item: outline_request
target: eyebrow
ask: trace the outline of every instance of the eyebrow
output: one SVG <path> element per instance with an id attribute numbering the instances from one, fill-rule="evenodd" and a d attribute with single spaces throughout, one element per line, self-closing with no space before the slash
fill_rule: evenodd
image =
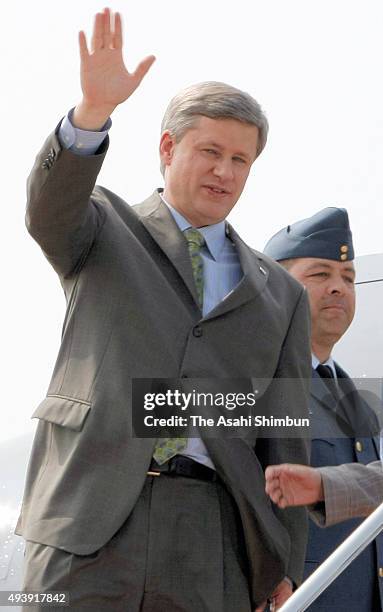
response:
<path id="1" fill-rule="evenodd" d="M 316 268 L 320 267 L 328 269 L 332 269 L 332 265 L 322 262 L 317 262 L 312 264 L 307 268 L 306 272 L 309 272 Z M 349 266 L 344 268 L 343 267 L 343 271 L 351 273 L 355 276 L 355 270 L 353 267 Z"/>
<path id="2" fill-rule="evenodd" d="M 206 141 L 201 141 L 200 144 L 202 146 L 209 146 L 222 150 L 223 148 L 221 145 L 213 141 L 208 140 Z M 243 157 L 247 159 L 250 159 L 250 155 L 244 152 L 238 151 L 233 155 L 237 155 Z"/>

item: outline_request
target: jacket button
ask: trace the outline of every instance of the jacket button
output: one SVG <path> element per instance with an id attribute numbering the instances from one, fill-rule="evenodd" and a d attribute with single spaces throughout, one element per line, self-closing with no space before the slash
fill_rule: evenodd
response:
<path id="1" fill-rule="evenodd" d="M 363 448 L 363 446 L 361 442 L 360 441 L 356 441 L 355 446 L 356 451 L 358 452 L 362 452 Z"/>
<path id="2" fill-rule="evenodd" d="M 383 567 L 380 567 L 379 570 L 379 577 L 383 578 Z"/>
<path id="3" fill-rule="evenodd" d="M 201 337 L 203 335 L 203 331 L 201 327 L 199 326 L 197 326 L 193 328 L 193 336 L 199 338 L 197 337 Z"/>

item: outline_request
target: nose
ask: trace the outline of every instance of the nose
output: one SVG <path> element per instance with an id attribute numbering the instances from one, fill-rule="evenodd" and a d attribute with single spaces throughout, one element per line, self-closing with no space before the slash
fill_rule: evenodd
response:
<path id="1" fill-rule="evenodd" d="M 231 159 L 226 159 L 222 158 L 216 160 L 213 171 L 214 175 L 218 177 L 222 180 L 228 181 L 233 179 L 234 174 L 233 169 L 233 164 Z"/>
<path id="2" fill-rule="evenodd" d="M 340 276 L 332 276 L 328 285 L 328 292 L 331 294 L 337 294 L 342 295 L 345 293 L 346 289 L 346 281 Z"/>

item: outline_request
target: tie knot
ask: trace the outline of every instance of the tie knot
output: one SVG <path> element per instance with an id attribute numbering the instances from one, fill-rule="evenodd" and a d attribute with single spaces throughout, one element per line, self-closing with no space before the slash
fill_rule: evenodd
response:
<path id="1" fill-rule="evenodd" d="M 187 241 L 190 250 L 200 251 L 205 242 L 204 236 L 196 229 L 190 228 L 184 231 L 184 235 Z"/>
<path id="2" fill-rule="evenodd" d="M 334 375 L 331 367 L 327 365 L 319 364 L 316 369 L 321 378 L 328 378 L 334 379 Z"/>

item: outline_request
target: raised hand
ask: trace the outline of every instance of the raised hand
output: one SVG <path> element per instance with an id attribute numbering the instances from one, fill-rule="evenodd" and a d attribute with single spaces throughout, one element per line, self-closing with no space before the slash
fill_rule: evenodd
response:
<path id="1" fill-rule="evenodd" d="M 80 104 L 76 107 L 73 118 L 75 125 L 84 129 L 100 129 L 117 105 L 128 99 L 138 86 L 155 60 L 154 56 L 145 57 L 133 72 L 128 72 L 125 66 L 122 53 L 123 42 L 121 18 L 119 13 L 112 14 L 109 8 L 105 8 L 103 13 L 96 13 L 91 42 L 91 50 L 89 51 L 84 31 L 79 32 L 79 42 L 81 62 L 81 83 L 83 98 Z"/>
<path id="2" fill-rule="evenodd" d="M 282 508 L 289 506 L 294 506 L 309 505 L 323 500 L 323 491 L 321 475 L 317 469 L 302 465 L 292 464 L 283 464 L 275 466 L 268 466 L 265 471 L 266 485 L 265 490 L 275 504 Z"/>

